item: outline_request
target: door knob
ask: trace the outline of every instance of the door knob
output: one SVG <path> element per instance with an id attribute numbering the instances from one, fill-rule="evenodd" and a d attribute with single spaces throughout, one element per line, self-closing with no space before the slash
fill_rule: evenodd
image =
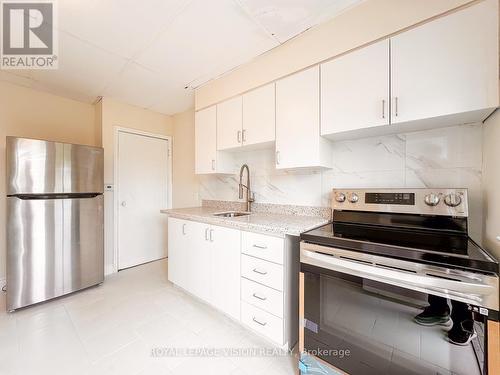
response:
<path id="1" fill-rule="evenodd" d="M 122 201 L 121 204 L 122 207 L 126 207 L 127 203 L 126 205 L 126 201 Z"/>

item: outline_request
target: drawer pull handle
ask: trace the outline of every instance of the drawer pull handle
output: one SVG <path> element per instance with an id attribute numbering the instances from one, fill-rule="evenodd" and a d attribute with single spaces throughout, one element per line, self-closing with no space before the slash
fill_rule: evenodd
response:
<path id="1" fill-rule="evenodd" d="M 262 301 L 266 301 L 267 299 L 266 297 L 262 297 L 255 293 L 253 293 L 253 297 Z"/>
<path id="2" fill-rule="evenodd" d="M 261 275 L 267 275 L 267 271 L 261 271 L 256 268 L 252 270 L 254 271 L 253 272 L 257 273 Z"/>
<path id="3" fill-rule="evenodd" d="M 262 249 L 267 249 L 267 246 L 263 245 L 253 244 L 254 249 L 255 248 Z"/>
<path id="4" fill-rule="evenodd" d="M 266 326 L 267 324 L 267 322 L 262 322 L 258 320 L 254 317 L 252 318 L 254 322 L 262 326 Z"/>

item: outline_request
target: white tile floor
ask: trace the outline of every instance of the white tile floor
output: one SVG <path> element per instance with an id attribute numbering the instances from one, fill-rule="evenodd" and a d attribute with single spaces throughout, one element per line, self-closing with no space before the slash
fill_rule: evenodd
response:
<path id="1" fill-rule="evenodd" d="M 107 278 L 104 285 L 10 314 L 5 313 L 5 292 L 0 295 L 0 375 L 49 375 L 150 374 L 173 375 L 180 374 L 287 375 L 296 373 L 296 359 L 291 356 L 246 358 L 242 357 L 166 357 L 154 358 L 151 354 L 153 348 L 181 348 L 192 347 L 227 348 L 271 347 L 273 346 L 216 311 L 172 286 L 167 279 L 167 261 L 159 261 L 124 271 Z"/>

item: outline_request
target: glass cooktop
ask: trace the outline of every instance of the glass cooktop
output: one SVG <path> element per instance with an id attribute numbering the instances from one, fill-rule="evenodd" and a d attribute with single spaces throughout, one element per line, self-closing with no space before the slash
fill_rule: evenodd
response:
<path id="1" fill-rule="evenodd" d="M 452 225 L 436 231 L 428 230 L 422 227 L 417 228 L 411 225 L 386 226 L 378 224 L 333 222 L 301 234 L 301 240 L 315 244 L 369 253 L 379 255 L 437 265 L 498 274 L 499 270 L 498 262 L 462 231 Z"/>

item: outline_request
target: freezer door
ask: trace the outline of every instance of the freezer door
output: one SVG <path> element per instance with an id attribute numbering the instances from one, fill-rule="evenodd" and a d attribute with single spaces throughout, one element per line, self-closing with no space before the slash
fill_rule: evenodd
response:
<path id="1" fill-rule="evenodd" d="M 10 196 L 7 200 L 7 310 L 12 310 L 49 299 L 63 294 L 63 251 L 62 200 L 25 200 Z"/>
<path id="2" fill-rule="evenodd" d="M 63 175 L 64 153 L 63 144 L 54 142 L 12 137 L 6 137 L 6 169 L 7 195 L 24 194 L 40 194 L 61 193 L 63 190 Z"/>
<path id="3" fill-rule="evenodd" d="M 102 193 L 104 188 L 103 175 L 103 148 L 80 145 L 64 144 L 64 193 Z"/>
<path id="4" fill-rule="evenodd" d="M 103 217 L 103 196 L 99 195 L 93 198 L 65 199 L 63 204 L 64 210 L 63 214 L 64 218 L 64 238 L 63 242 L 64 246 L 63 252 L 64 266 L 64 293 L 68 293 L 80 289 L 100 283 L 104 280 L 104 252 Z"/>

